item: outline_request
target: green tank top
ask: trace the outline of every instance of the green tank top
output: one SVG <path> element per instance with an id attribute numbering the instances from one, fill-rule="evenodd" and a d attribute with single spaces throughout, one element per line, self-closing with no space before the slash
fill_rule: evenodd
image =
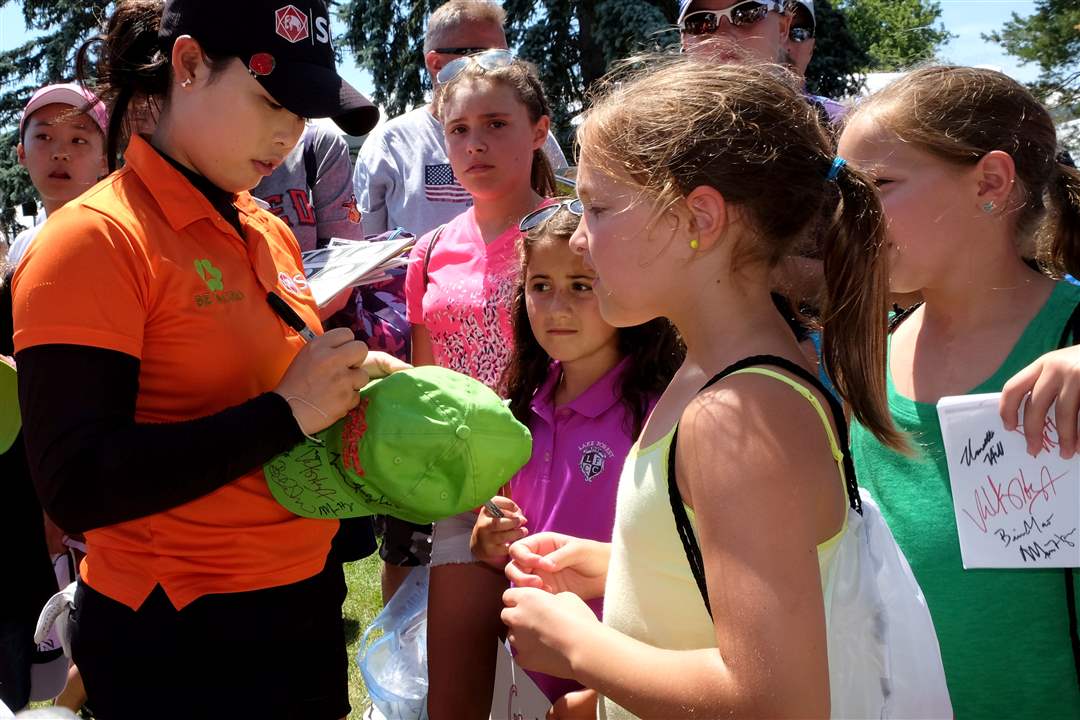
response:
<path id="1" fill-rule="evenodd" d="M 883 446 L 860 423 L 851 424 L 851 449 L 859 484 L 871 493 L 906 556 L 928 602 L 938 639 L 956 718 L 1080 718 L 1080 696 L 1069 631 L 1065 576 L 1061 569 L 1027 570 L 963 569 L 942 437 L 935 404 L 915 402 L 897 393 L 890 371 L 887 378 L 888 401 L 896 427 L 908 434 L 915 451 L 908 457 Z M 1080 288 L 1060 282 L 997 371 L 967 394 L 998 392 L 1011 377 L 1045 353 L 1057 349 L 1063 329 L 1080 300 Z M 1080 598 L 1080 572 L 1073 571 L 1073 583 Z"/>

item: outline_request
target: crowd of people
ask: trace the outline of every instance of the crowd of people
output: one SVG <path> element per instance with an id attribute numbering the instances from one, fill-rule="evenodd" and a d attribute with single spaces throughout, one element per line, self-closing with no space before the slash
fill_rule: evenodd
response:
<path id="1" fill-rule="evenodd" d="M 342 564 L 379 552 L 385 603 L 415 566 L 429 566 L 426 717 L 488 718 L 501 639 L 550 702 L 549 718 L 854 717 L 1080 717 L 1079 579 L 1070 569 L 965 569 L 936 403 L 942 397 L 1001 391 L 1001 423 L 1025 436 L 1029 449 L 1072 458 L 1078 449 L 1080 288 L 1066 278 L 1080 275 L 1080 173 L 1058 145 L 1051 115 L 1022 85 L 992 69 L 924 66 L 853 105 L 808 93 L 803 79 L 817 32 L 813 0 L 682 0 L 678 18 L 681 52 L 643 56 L 618 67 L 595 88 L 576 130 L 574 172 L 551 130 L 552 112 L 536 68 L 508 48 L 501 5 L 485 0 L 449 0 L 427 18 L 423 63 L 434 87 L 430 102 L 377 126 L 378 109 L 337 75 L 326 1 L 121 0 L 93 43 L 79 51 L 78 79 L 36 91 L 20 118 L 18 154 L 43 202 L 45 217 L 9 248 L 0 287 L 0 361 L 17 371 L 18 397 L 0 397 L 0 413 L 18 412 L 22 431 L 0 455 L 0 481 L 8 488 L 0 529 L 16 560 L 0 603 L 0 715 L 55 697 L 49 717 L 341 719 L 349 715 Z M 495 389 L 532 436 L 531 456 L 490 504 L 425 525 L 387 514 L 338 520 L 298 517 L 273 498 L 262 466 L 364 409 L 358 393 L 370 380 L 435 364 Z M 318 308 L 306 284 L 300 251 L 402 231 L 417 236 L 407 269 Z M 884 541 L 910 572 L 871 601 L 844 588 L 875 580 L 850 554 Z M 64 620 L 43 641 L 38 614 L 57 603 L 56 557 L 79 560 L 78 582 L 60 594 Z M 341 135 L 305 121 L 327 116 L 349 135 L 367 135 L 353 168 Z M 899 596 L 922 608 L 926 624 L 889 625 Z M 913 692 L 902 675 L 916 667 L 932 680 Z M 910 663 L 888 650 L 908 634 Z M 1058 441 L 1044 447 L 1048 416 Z"/>

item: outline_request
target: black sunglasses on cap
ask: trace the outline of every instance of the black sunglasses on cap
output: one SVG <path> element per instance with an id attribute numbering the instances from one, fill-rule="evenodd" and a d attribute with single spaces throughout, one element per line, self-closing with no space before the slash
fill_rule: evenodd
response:
<path id="1" fill-rule="evenodd" d="M 486 47 L 443 47 L 439 48 L 434 48 L 432 51 L 439 54 L 455 55 L 462 56 L 484 52 L 493 48 Z"/>
<path id="2" fill-rule="evenodd" d="M 682 34 L 694 36 L 715 34 L 719 30 L 721 18 L 726 19 L 732 27 L 744 27 L 752 25 L 760 21 L 770 12 L 780 12 L 781 8 L 778 3 L 773 0 L 745 0 L 723 10 L 705 10 L 690 12 L 683 17 L 679 24 L 679 29 Z"/>
<path id="3" fill-rule="evenodd" d="M 580 218 L 584 212 L 581 200 L 577 198 L 562 198 L 557 202 L 538 209 L 525 216 L 519 223 L 519 232 L 526 233 L 540 226 L 564 208 Z"/>

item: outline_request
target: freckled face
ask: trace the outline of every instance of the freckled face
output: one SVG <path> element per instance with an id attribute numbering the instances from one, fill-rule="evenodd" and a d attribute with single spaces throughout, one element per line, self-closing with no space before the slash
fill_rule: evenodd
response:
<path id="1" fill-rule="evenodd" d="M 886 218 L 890 268 L 890 290 L 897 293 L 916 292 L 939 285 L 949 275 L 955 274 L 958 260 L 976 251 L 978 238 L 972 237 L 973 209 L 964 189 L 970 181 L 968 168 L 947 162 L 900 139 L 876 119 L 872 113 L 866 112 L 856 116 L 843 132 L 837 152 L 852 165 L 870 174 L 878 188 Z"/>
<path id="2" fill-rule="evenodd" d="M 651 203 L 641 193 L 641 189 L 628 180 L 620 180 L 594 167 L 583 153 L 578 169 L 577 190 L 585 211 L 571 244 L 575 251 L 584 255 L 586 268 L 592 268 L 598 276 L 592 287 L 598 299 L 600 311 L 605 321 L 617 327 L 627 327 L 641 324 L 662 315 L 663 301 L 671 296 L 665 288 L 678 277 L 677 269 L 665 251 L 676 239 L 657 219 Z"/>

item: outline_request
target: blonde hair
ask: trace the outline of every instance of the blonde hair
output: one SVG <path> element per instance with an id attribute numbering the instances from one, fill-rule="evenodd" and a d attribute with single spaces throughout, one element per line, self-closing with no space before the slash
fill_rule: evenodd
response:
<path id="1" fill-rule="evenodd" d="M 506 20 L 506 12 L 499 4 L 485 0 L 450 0 L 434 11 L 429 18 L 424 43 L 424 53 L 428 52 L 440 45 L 442 37 L 466 24 L 490 24 L 502 30 Z"/>
<path id="2" fill-rule="evenodd" d="M 1080 273 L 1080 174 L 1059 156 L 1055 124 L 1046 109 L 1025 87 L 1002 73 L 985 69 L 954 66 L 930 66 L 911 72 L 870 97 L 852 116 L 870 112 L 875 121 L 901 139 L 947 162 L 963 166 L 976 165 L 988 152 L 999 150 L 1008 153 L 1014 161 L 1020 207 L 1014 218 L 1021 253 L 1036 256 L 1044 269 L 1057 276 Z M 1028 238 L 1034 238 L 1036 248 L 1023 247 Z"/>
<path id="3" fill-rule="evenodd" d="M 776 65 L 722 65 L 686 55 L 636 58 L 631 71 L 608 77 L 577 133 L 583 161 L 641 187 L 643 199 L 654 201 L 658 214 L 672 209 L 697 187 L 711 187 L 744 213 L 755 232 L 735 249 L 738 262 L 748 260 L 772 267 L 804 241 L 812 240 L 823 249 L 827 290 L 823 299 L 824 361 L 835 385 L 849 403 L 856 418 L 886 445 L 902 449 L 906 443 L 893 425 L 886 398 L 886 308 L 887 276 L 882 250 L 885 241 L 882 209 L 870 179 L 846 165 L 834 173 L 835 147 L 816 110 L 802 97 L 796 77 Z"/>

